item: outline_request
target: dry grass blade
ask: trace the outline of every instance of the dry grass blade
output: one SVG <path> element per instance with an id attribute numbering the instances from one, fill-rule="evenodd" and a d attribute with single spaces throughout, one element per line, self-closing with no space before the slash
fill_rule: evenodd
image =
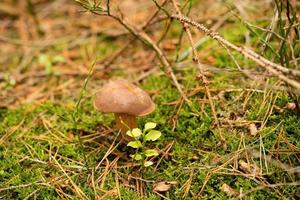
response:
<path id="1" fill-rule="evenodd" d="M 113 142 L 103 157 L 96 167 L 95 170 L 98 170 L 100 167 L 102 163 L 105 159 L 107 159 L 108 156 L 122 143 L 120 142 L 118 142 L 115 146 L 115 144 L 120 133 L 120 131 L 117 136 L 115 138 Z"/>
<path id="2" fill-rule="evenodd" d="M 184 187 L 184 193 L 183 198 L 189 197 L 188 196 L 189 192 L 192 185 L 192 183 L 194 175 L 194 170 L 192 169 L 190 174 L 189 177 L 189 178 L 186 182 L 183 187 Z"/>
<path id="3" fill-rule="evenodd" d="M 0 192 L 14 189 L 19 188 L 24 188 L 29 187 L 33 185 L 39 185 L 46 186 L 50 187 L 51 186 L 47 183 L 33 182 L 35 183 L 21 184 L 23 185 L 12 186 L 4 188 L 0 188 Z"/>
<path id="4" fill-rule="evenodd" d="M 20 124 L 15 127 L 11 129 L 13 130 L 8 131 L 6 135 L 5 133 L 0 139 L 0 145 L 1 145 L 14 133 L 19 129 L 24 122 L 24 120 L 22 120 L 21 123 L 18 123 Z"/>
<path id="5" fill-rule="evenodd" d="M 75 191 L 75 192 L 81 200 L 82 199 L 88 199 L 86 195 L 83 192 L 74 182 L 70 177 L 59 163 L 55 158 L 56 157 L 52 157 L 52 158 L 57 165 L 67 178 L 70 182 Z"/>
<path id="6" fill-rule="evenodd" d="M 300 182 L 293 182 L 289 183 L 279 183 L 275 184 L 263 185 L 259 186 L 248 191 L 239 195 L 236 199 L 236 200 L 241 199 L 242 199 L 248 195 L 256 191 L 268 188 L 273 188 L 285 186 L 300 186 Z"/>

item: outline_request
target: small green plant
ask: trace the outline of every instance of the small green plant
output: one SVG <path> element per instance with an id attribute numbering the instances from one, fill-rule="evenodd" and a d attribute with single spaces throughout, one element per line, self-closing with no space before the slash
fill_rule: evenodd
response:
<path id="1" fill-rule="evenodd" d="M 134 139 L 134 141 L 131 141 L 126 145 L 136 149 L 136 153 L 129 156 L 132 158 L 137 161 L 141 161 L 145 167 L 147 167 L 153 165 L 153 162 L 147 159 L 151 157 L 158 156 L 158 152 L 154 149 L 148 149 L 147 146 L 147 142 L 155 141 L 160 138 L 161 134 L 161 132 L 153 129 L 156 127 L 156 123 L 150 122 L 149 122 L 145 124 L 143 131 L 141 129 L 137 128 L 127 131 L 127 133 L 126 134 Z"/>
<path id="2" fill-rule="evenodd" d="M 8 73 L 3 73 L 4 86 L 7 88 L 11 87 L 16 85 L 16 80 L 12 77 L 14 76 L 12 76 Z"/>
<path id="3" fill-rule="evenodd" d="M 48 56 L 50 55 L 44 54 L 40 54 L 42 55 L 39 55 L 38 59 L 38 63 L 42 66 L 43 66 L 45 70 L 45 74 L 47 75 L 51 75 L 56 73 L 53 70 L 53 66 L 58 63 L 63 63 L 65 62 L 65 58 L 63 56 L 57 55 L 53 57 Z"/>

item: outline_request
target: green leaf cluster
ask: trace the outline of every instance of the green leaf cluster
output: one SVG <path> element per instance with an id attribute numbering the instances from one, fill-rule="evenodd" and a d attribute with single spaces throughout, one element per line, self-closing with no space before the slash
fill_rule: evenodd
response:
<path id="1" fill-rule="evenodd" d="M 136 153 L 131 155 L 131 159 L 132 158 L 137 161 L 142 161 L 144 166 L 147 167 L 153 165 L 152 161 L 147 160 L 147 158 L 152 157 L 160 155 L 159 154 L 156 149 L 148 149 L 146 145 L 149 142 L 158 140 L 161 136 L 161 132 L 157 130 L 153 130 L 155 129 L 157 124 L 153 122 L 149 122 L 145 124 L 143 131 L 141 129 L 137 128 L 131 129 L 133 130 L 128 130 L 126 134 L 131 137 L 135 141 L 131 141 L 126 145 L 135 149 L 136 149 Z"/>

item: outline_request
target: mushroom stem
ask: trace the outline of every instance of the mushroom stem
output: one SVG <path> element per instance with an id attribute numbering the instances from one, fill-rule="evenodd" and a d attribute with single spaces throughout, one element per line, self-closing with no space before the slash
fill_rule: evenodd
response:
<path id="1" fill-rule="evenodd" d="M 136 128 L 137 127 L 137 123 L 136 116 L 130 115 L 131 114 L 119 113 L 115 113 L 115 118 L 117 129 L 118 127 L 121 131 L 123 139 L 124 138 L 126 138 L 126 132 L 130 129 Z"/>

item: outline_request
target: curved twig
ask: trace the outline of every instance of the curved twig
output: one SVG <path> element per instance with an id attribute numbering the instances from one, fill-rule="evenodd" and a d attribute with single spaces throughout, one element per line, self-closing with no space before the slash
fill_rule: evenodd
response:
<path id="1" fill-rule="evenodd" d="M 202 24 L 199 23 L 187 17 L 180 15 L 176 14 L 171 16 L 172 18 L 195 27 L 199 30 L 205 33 L 205 34 L 213 39 L 217 40 L 220 44 L 225 46 L 236 51 L 237 51 L 266 69 L 269 72 L 288 84 L 299 90 L 300 90 L 300 84 L 299 82 L 288 77 L 283 74 L 285 74 L 294 75 L 292 76 L 300 77 L 300 71 L 296 70 L 292 70 L 284 67 L 278 64 L 272 62 L 251 50 L 251 49 L 244 47 L 239 47 L 231 43 L 225 39 L 216 32 L 214 32 L 209 29 Z"/>

